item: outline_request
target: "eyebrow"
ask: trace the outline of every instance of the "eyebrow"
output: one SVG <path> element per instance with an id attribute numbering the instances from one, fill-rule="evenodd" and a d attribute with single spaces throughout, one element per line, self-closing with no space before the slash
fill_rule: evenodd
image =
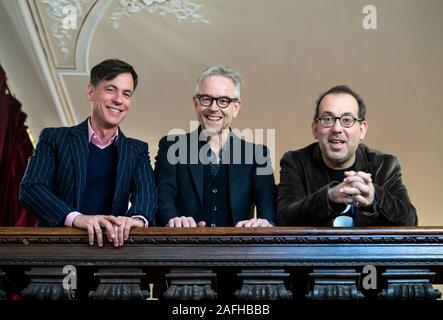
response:
<path id="1" fill-rule="evenodd" d="M 328 111 L 323 112 L 321 115 L 330 115 L 335 116 L 332 112 Z M 349 115 L 354 116 L 352 112 L 346 112 L 340 115 L 341 116 Z"/>

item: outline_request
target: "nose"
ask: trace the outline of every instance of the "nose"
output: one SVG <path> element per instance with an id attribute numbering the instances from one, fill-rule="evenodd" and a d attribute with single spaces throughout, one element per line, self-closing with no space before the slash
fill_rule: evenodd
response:
<path id="1" fill-rule="evenodd" d="M 123 96 L 124 95 L 120 92 L 116 91 L 113 97 L 113 102 L 118 105 L 122 104 Z"/>
<path id="2" fill-rule="evenodd" d="M 218 111 L 219 108 L 215 99 L 214 99 L 211 104 L 208 108 L 209 109 L 212 111 Z"/>
<path id="3" fill-rule="evenodd" d="M 344 129 L 343 128 L 339 120 L 340 119 L 335 119 L 334 125 L 332 126 L 331 130 L 335 132 L 340 132 Z"/>

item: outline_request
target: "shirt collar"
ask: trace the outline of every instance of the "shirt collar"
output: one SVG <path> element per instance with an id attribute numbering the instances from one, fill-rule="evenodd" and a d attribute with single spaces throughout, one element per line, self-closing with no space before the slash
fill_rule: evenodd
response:
<path id="1" fill-rule="evenodd" d="M 88 142 L 91 143 L 92 143 L 98 147 L 104 148 L 110 145 L 116 141 L 118 137 L 118 132 L 119 130 L 117 129 L 114 135 L 105 143 L 104 144 L 99 140 L 97 135 L 93 129 L 91 123 L 91 118 L 89 118 L 88 121 Z"/>

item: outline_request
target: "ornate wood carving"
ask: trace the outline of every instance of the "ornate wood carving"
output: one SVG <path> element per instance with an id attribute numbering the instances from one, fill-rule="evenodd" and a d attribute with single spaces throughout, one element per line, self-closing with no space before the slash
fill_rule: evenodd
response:
<path id="1" fill-rule="evenodd" d="M 405 273 L 401 274 L 402 283 L 393 281 L 400 278 L 385 277 L 387 285 L 378 287 L 372 291 L 362 291 L 371 299 L 377 297 L 382 288 L 386 288 L 379 299 L 426 296 L 434 299 L 440 293 L 432 288 L 432 282 L 443 283 L 443 228 L 420 227 L 416 228 L 279 228 L 145 228 L 131 230 L 130 238 L 122 248 L 116 248 L 108 242 L 101 249 L 88 244 L 86 231 L 66 227 L 62 228 L 0 228 L 0 267 L 8 280 L 6 293 L 10 293 L 9 284 L 17 292 L 23 289 L 29 276 L 30 284 L 24 291 L 25 298 L 40 299 L 67 299 L 73 296 L 63 290 L 62 283 L 63 278 L 62 267 L 68 265 L 76 266 L 82 277 L 92 275 L 92 271 L 101 268 L 97 274 L 100 284 L 90 295 L 91 299 L 104 299 L 109 295 L 115 297 L 141 299 L 147 296 L 147 281 L 140 281 L 147 273 L 151 282 L 158 284 L 168 283 L 168 289 L 160 296 L 166 299 L 217 299 L 232 298 L 237 293 L 238 298 L 271 297 L 287 298 L 291 293 L 298 298 L 315 299 L 358 299 L 362 297 L 358 289 L 358 275 L 356 271 L 367 265 L 373 265 L 379 272 L 394 269 L 410 270 L 425 269 L 436 273 L 436 277 L 417 277 L 417 273 L 405 279 Z M 258 279 L 256 271 L 249 279 L 246 275 L 250 271 L 264 270 L 281 276 L 283 269 L 292 276 L 285 281 L 285 277 Z M 87 297 L 93 283 L 79 279 L 79 299 Z M 139 268 L 128 277 L 119 274 L 132 268 Z M 308 269 L 314 271 L 308 277 Z M 352 275 L 342 277 L 341 273 Z M 287 287 L 289 279 L 292 287 Z M 401 295 L 400 291 L 409 293 Z"/>
<path id="2" fill-rule="evenodd" d="M 432 282 L 436 272 L 431 272 L 427 269 L 387 269 L 381 276 L 386 280 L 388 288 L 382 290 L 379 295 L 379 299 L 386 300 L 435 300 L 441 297 L 441 293 L 439 290 L 432 288 Z"/>
<path id="3" fill-rule="evenodd" d="M 309 275 L 311 279 L 310 290 L 306 296 L 307 300 L 360 300 L 364 298 L 364 296 L 358 289 L 360 274 L 355 271 L 355 269 L 315 269 Z"/>
<path id="4" fill-rule="evenodd" d="M 30 278 L 30 282 L 26 288 L 21 292 L 24 298 L 30 300 L 68 300 L 72 298 L 71 291 L 63 289 L 63 280 L 66 276 L 61 267 L 32 267 L 30 271 L 24 273 Z"/>
<path id="5" fill-rule="evenodd" d="M 89 293 L 89 298 L 93 300 L 146 300 L 149 296 L 149 288 L 145 277 L 146 275 L 138 268 L 103 268 L 93 275 L 99 278 L 99 284 L 96 290 Z"/>
<path id="6" fill-rule="evenodd" d="M 293 296 L 291 291 L 285 287 L 284 280 L 289 277 L 290 274 L 280 269 L 275 269 L 271 270 L 265 269 L 246 269 L 241 271 L 238 276 L 242 281 L 242 287 L 238 290 L 235 293 L 236 298 L 240 300 L 291 300 Z"/>
<path id="7" fill-rule="evenodd" d="M 172 269 L 169 274 L 166 274 L 166 278 L 168 283 L 168 288 L 164 293 L 163 297 L 168 300 L 214 300 L 217 298 L 217 294 L 214 288 L 216 285 L 216 274 L 208 269 L 184 268 L 182 269 Z"/>

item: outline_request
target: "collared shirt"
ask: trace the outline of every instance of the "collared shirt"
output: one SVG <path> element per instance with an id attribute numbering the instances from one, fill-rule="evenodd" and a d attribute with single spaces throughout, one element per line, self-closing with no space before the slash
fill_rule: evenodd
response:
<path id="1" fill-rule="evenodd" d="M 103 149 L 109 146 L 117 140 L 118 136 L 118 128 L 114 134 L 107 142 L 103 143 L 99 140 L 98 136 L 93 129 L 91 123 L 91 118 L 89 118 L 88 121 L 88 141 L 96 146 L 101 149 Z"/>

